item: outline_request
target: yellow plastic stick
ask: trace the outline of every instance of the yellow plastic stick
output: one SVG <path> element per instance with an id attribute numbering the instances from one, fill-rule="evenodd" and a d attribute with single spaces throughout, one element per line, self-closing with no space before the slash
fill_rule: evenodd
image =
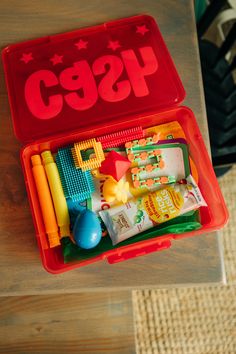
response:
<path id="1" fill-rule="evenodd" d="M 44 151 L 41 155 L 48 180 L 53 201 L 57 220 L 58 225 L 60 229 L 60 237 L 70 236 L 70 221 L 68 209 L 61 182 L 57 166 L 53 158 L 52 153 L 48 150 L 49 151 Z"/>
<path id="2" fill-rule="evenodd" d="M 47 179 L 43 165 L 42 166 L 40 155 L 33 155 L 31 158 L 32 166 L 32 170 L 37 190 L 41 209 L 45 227 L 49 242 L 50 248 L 60 245 L 60 240 L 58 232 L 58 228 L 52 201 L 48 184 Z"/>

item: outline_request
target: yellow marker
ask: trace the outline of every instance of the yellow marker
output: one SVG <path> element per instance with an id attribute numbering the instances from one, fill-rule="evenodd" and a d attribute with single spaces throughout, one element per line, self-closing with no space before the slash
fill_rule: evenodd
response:
<path id="1" fill-rule="evenodd" d="M 51 248 L 60 245 L 60 241 L 58 232 L 58 228 L 52 201 L 47 179 L 43 165 L 42 166 L 40 155 L 33 155 L 31 158 L 32 166 L 32 170 L 37 190 L 41 209 L 47 236 L 48 234 L 49 244 Z"/>
<path id="2" fill-rule="evenodd" d="M 57 166 L 50 151 L 44 151 L 41 155 L 46 172 L 54 205 L 57 220 L 60 231 L 60 237 L 70 236 L 70 220 L 66 200 L 63 191 L 59 174 Z"/>

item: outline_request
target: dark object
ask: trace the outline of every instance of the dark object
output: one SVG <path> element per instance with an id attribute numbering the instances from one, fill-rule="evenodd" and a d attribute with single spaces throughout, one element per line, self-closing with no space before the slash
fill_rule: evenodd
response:
<path id="1" fill-rule="evenodd" d="M 231 169 L 231 166 L 227 167 L 218 167 L 214 168 L 215 172 L 215 173 L 218 178 L 222 176 L 226 173 Z"/>
<path id="2" fill-rule="evenodd" d="M 214 117 L 214 125 L 220 129 L 229 129 L 234 126 L 234 125 L 236 121 L 236 110 L 234 110 L 228 114 L 227 115 L 223 112 L 212 105 L 210 104 L 212 103 L 208 102 L 207 107 L 207 113 L 209 117 Z"/>
<path id="3" fill-rule="evenodd" d="M 199 21 L 197 25 L 197 29 L 199 38 L 201 38 L 215 18 L 227 1 L 225 0 L 215 0 L 214 2 L 213 0 L 207 8 L 204 14 Z"/>
<path id="4" fill-rule="evenodd" d="M 207 40 L 199 39 L 199 45 L 206 104 L 213 164 L 215 168 L 216 175 L 220 176 L 229 170 L 232 164 L 236 162 L 236 87 L 232 73 L 236 66 L 236 58 L 235 56 L 230 64 L 225 57 L 236 41 L 236 24 L 235 22 L 220 48 L 214 44 Z M 226 1 L 220 1 L 216 0 L 211 2 L 204 15 L 198 23 L 198 32 L 199 38 L 203 35 L 225 3 Z"/>

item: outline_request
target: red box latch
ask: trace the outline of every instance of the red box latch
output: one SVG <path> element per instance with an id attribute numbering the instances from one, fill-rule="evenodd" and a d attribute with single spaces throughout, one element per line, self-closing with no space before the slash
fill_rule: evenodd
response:
<path id="1" fill-rule="evenodd" d="M 144 248 L 140 249 L 134 249 L 130 251 L 130 250 L 126 252 L 125 251 L 120 255 L 112 255 L 108 257 L 107 258 L 108 263 L 111 264 L 116 263 L 127 260 L 128 259 L 144 255 L 146 255 L 153 252 L 159 251 L 170 248 L 171 246 L 171 242 L 168 240 L 166 240 L 159 243 L 150 245 L 149 247 L 145 246 L 145 250 Z"/>

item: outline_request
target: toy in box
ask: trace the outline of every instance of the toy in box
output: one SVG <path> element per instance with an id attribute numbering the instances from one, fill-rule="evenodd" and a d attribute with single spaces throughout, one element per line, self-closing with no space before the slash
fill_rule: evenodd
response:
<path id="1" fill-rule="evenodd" d="M 170 247 L 172 239 L 196 235 L 220 229 L 227 221 L 228 213 L 200 132 L 193 113 L 188 107 L 180 106 L 185 96 L 185 91 L 154 19 L 150 16 L 140 15 L 58 35 L 50 36 L 9 46 L 3 50 L 3 62 L 15 134 L 24 145 L 20 154 L 24 176 L 43 265 L 50 273 L 59 273 L 97 261 L 107 259 L 110 264 Z"/>

